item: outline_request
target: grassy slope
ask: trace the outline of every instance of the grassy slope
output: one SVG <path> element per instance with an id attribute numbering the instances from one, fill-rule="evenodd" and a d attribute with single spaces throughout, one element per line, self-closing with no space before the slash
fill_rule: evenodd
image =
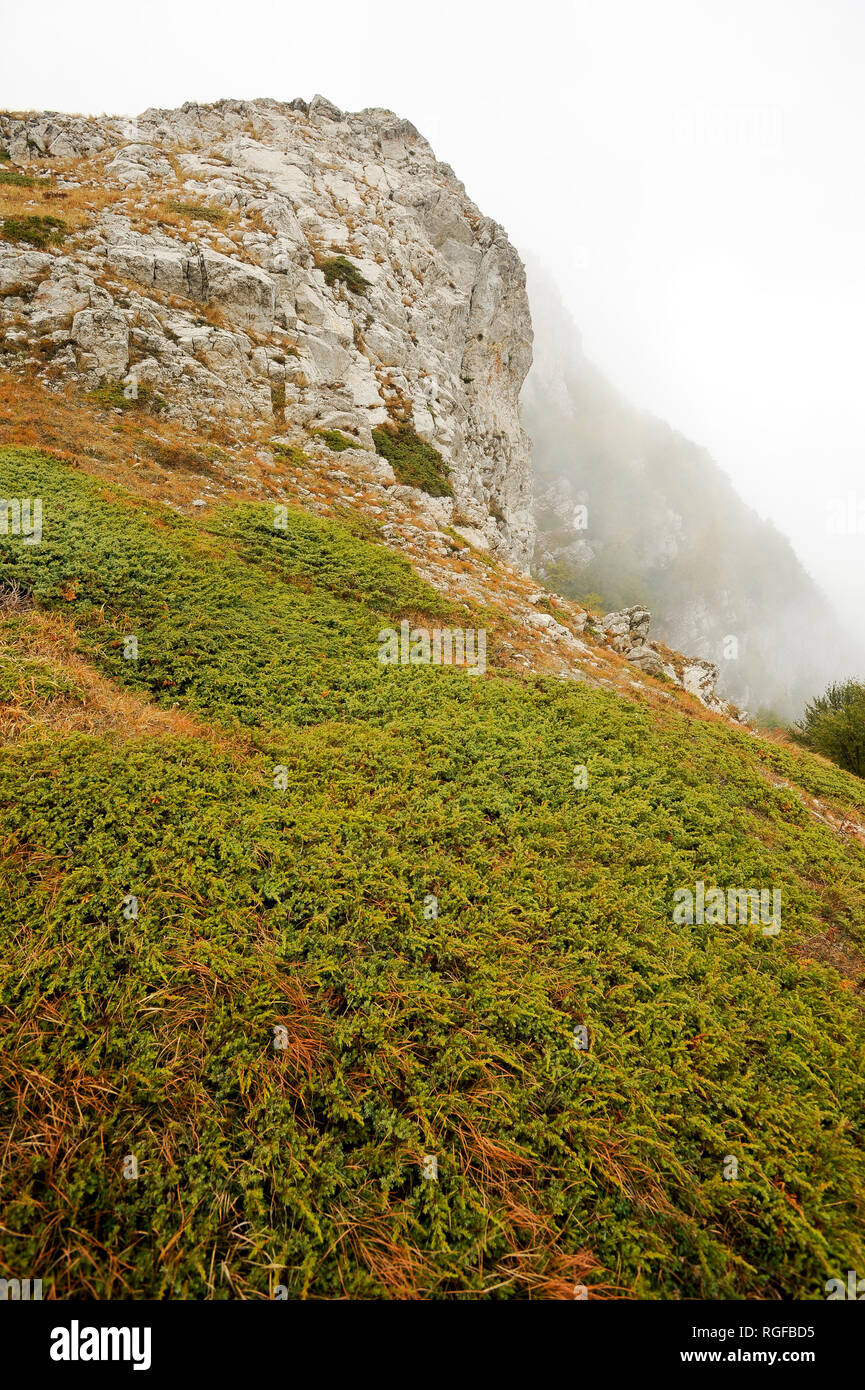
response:
<path id="1" fill-rule="evenodd" d="M 207 720 L 215 736 L 68 733 L 40 722 L 0 752 L 4 858 L 1 898 L 4 1109 L 2 1274 L 41 1274 L 57 1295 L 265 1297 L 280 1282 L 295 1296 L 570 1296 L 580 1280 L 600 1295 L 821 1297 L 824 1279 L 862 1264 L 862 1006 L 855 945 L 864 939 L 865 852 L 810 817 L 795 787 L 861 815 L 863 786 L 821 762 L 716 723 L 648 709 L 583 685 L 377 664 L 376 631 L 396 617 L 427 613 L 429 626 L 450 620 L 445 603 L 397 557 L 340 527 L 292 510 L 283 533 L 266 507 L 233 507 L 197 527 L 28 450 L 0 452 L 2 495 L 44 498 L 44 543 L 0 537 L 0 576 L 75 624 L 79 652 L 118 685 Z M 782 887 L 785 926 L 776 940 L 749 926 L 674 926 L 671 894 L 699 878 L 726 886 Z M 0 663 L 0 702 L 45 713 L 76 701 L 75 680 L 28 652 L 28 612 L 10 615 Z M 853 980 L 813 959 L 834 939 Z M 438 1155 L 439 1182 L 423 1181 L 423 1154 Z M 573 790 L 574 763 L 589 766 L 589 790 Z M 139 661 L 123 660 L 125 633 L 139 636 Z M 724 1155 L 739 1158 L 739 1181 L 722 1180 Z M 578 1023 L 589 1026 L 590 1054 L 573 1048 Z M 126 1154 L 138 1156 L 140 1179 L 122 1178 Z M 121 912 L 128 893 L 141 900 L 137 922 Z M 274 788 L 274 765 L 288 767 L 288 790 Z M 277 1024 L 287 1025 L 288 1047 L 273 1048 Z M 423 916 L 428 893 L 438 897 L 438 918 Z"/>

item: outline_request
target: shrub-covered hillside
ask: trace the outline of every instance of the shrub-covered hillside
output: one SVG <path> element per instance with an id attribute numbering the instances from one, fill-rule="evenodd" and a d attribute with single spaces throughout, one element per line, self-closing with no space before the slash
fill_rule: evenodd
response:
<path id="1" fill-rule="evenodd" d="M 45 454 L 0 450 L 2 496 L 43 498 L 42 543 L 0 535 L 2 803 L 3 1224 L 0 1271 L 40 1274 L 50 1296 L 237 1298 L 296 1297 L 571 1298 L 582 1283 L 593 1297 L 822 1299 L 825 1280 L 864 1263 L 862 1142 L 865 847 L 841 822 L 865 815 L 863 784 L 811 755 L 715 721 L 540 676 L 379 664 L 377 632 L 404 617 L 431 627 L 456 623 L 448 603 L 390 551 L 349 528 L 291 508 L 281 529 L 269 505 L 224 505 L 197 523 L 146 504 Z M 694 884 L 781 889 L 784 926 L 775 938 L 750 925 L 674 924 L 673 893 Z"/>

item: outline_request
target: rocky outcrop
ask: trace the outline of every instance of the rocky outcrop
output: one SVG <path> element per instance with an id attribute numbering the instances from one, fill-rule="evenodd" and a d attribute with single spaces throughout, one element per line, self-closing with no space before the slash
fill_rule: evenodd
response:
<path id="1" fill-rule="evenodd" d="M 696 697 L 709 709 L 744 722 L 748 715 L 719 697 L 716 690 L 719 673 L 718 666 L 699 658 L 688 658 L 648 640 L 651 615 L 644 606 L 635 605 L 625 609 L 609 613 L 600 621 L 600 627 L 611 647 L 646 674 L 652 676 L 663 676 Z"/>
<path id="2" fill-rule="evenodd" d="M 318 97 L 311 103 L 229 102 L 146 113 L 133 122 L 48 115 L 0 116 L 0 142 L 24 178 L 36 219 L 75 210 L 58 243 L 37 248 L 4 229 L 0 245 L 0 313 L 5 363 L 61 390 L 71 382 L 121 410 L 135 403 L 190 430 L 223 428 L 266 476 L 266 494 L 327 511 L 346 502 L 365 511 L 386 544 L 404 552 L 419 573 L 452 597 L 498 609 L 504 590 L 512 629 L 500 648 L 508 665 L 627 690 L 657 676 L 693 694 L 709 709 L 738 717 L 714 692 L 718 671 L 710 662 L 684 658 L 649 639 L 650 612 L 639 605 L 608 614 L 597 627 L 584 606 L 533 588 L 526 573 L 533 544 L 529 444 L 520 421 L 519 394 L 531 357 L 531 331 L 522 265 L 501 228 L 481 215 L 455 177 L 410 124 L 378 108 L 348 116 Z M 452 494 L 421 472 L 411 483 L 381 451 L 384 424 L 439 452 Z M 569 525 L 583 524 L 585 510 L 563 484 L 554 500 Z M 202 509 L 218 498 L 212 479 L 201 473 L 201 495 L 186 501 Z M 261 488 L 242 464 L 226 471 L 234 487 Z M 488 551 L 513 568 L 490 566 Z"/>
<path id="3" fill-rule="evenodd" d="M 53 179 L 51 212 L 62 214 L 72 200 L 91 210 L 58 245 L 36 252 L 24 242 L 0 241 L 0 321 L 6 348 L 50 383 L 151 388 L 166 413 L 188 426 L 235 421 L 263 425 L 299 443 L 317 430 L 342 430 L 367 452 L 374 451 L 373 429 L 389 422 L 403 425 L 440 452 L 454 496 L 438 499 L 436 515 L 523 570 L 534 548 L 529 442 L 520 422 L 518 395 L 531 360 L 531 329 L 522 263 L 501 228 L 479 212 L 458 180 L 411 124 L 380 108 L 347 115 L 319 96 L 311 103 L 233 102 L 145 112 L 133 121 L 58 115 L 0 116 L 0 142 L 20 169 Z"/>
<path id="4" fill-rule="evenodd" d="M 608 613 L 602 620 L 600 626 L 608 634 L 612 648 L 624 655 L 639 649 L 645 645 L 650 625 L 651 615 L 643 606 L 636 605 L 619 611 Z"/>

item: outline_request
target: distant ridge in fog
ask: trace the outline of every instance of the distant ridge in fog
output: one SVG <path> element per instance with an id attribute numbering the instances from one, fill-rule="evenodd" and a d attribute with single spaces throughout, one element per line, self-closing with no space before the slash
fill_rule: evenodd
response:
<path id="1" fill-rule="evenodd" d="M 537 535 L 533 572 L 553 590 L 609 610 L 643 602 L 653 613 L 652 634 L 677 649 L 712 661 L 720 667 L 719 693 L 754 712 L 771 709 L 786 719 L 798 716 L 805 701 L 836 677 L 850 673 L 862 656 L 852 651 L 829 602 L 804 569 L 787 538 L 745 504 L 710 455 L 661 420 L 632 406 L 585 356 L 580 336 L 548 273 L 529 256 L 527 274 L 534 329 L 534 363 L 523 391 L 524 422 L 533 441 Z"/>

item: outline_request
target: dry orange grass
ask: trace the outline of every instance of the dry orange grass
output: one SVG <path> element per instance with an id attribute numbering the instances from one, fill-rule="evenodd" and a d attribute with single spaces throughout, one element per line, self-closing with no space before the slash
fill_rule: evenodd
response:
<path id="1" fill-rule="evenodd" d="M 5 616 L 0 608 L 0 653 L 17 653 L 50 666 L 54 672 L 75 687 L 75 694 L 40 695 L 35 677 L 23 675 L 21 683 L 9 701 L 0 705 L 0 742 L 10 743 L 38 727 L 62 731 L 96 734 L 110 732 L 124 738 L 163 734 L 179 737 L 213 737 L 201 722 L 179 709 L 163 709 L 115 685 L 86 662 L 77 652 L 77 634 L 73 624 L 60 616 L 32 610 L 25 613 L 23 626 L 12 628 L 8 620 L 8 609 L 16 607 L 14 601 L 7 603 Z"/>
<path id="2" fill-rule="evenodd" d="M 27 377 L 0 369 L 0 446 L 29 447 L 45 450 L 89 474 L 119 484 L 151 501 L 158 495 L 153 486 L 154 480 L 163 481 L 172 501 L 184 505 L 198 497 L 201 484 L 188 470 L 175 472 L 148 458 L 146 447 L 148 443 L 202 457 L 202 473 L 211 468 L 219 474 L 220 466 L 204 458 L 202 444 L 233 444 L 233 437 L 225 430 L 191 431 L 171 420 L 147 416 L 143 411 L 123 413 L 103 407 L 80 391 L 68 387 L 62 392 L 49 389 Z M 260 443 L 251 429 L 245 445 L 232 455 L 232 466 L 254 478 L 265 475 L 254 453 Z M 224 470 L 225 497 L 250 495 L 250 487 Z M 257 484 L 251 492 L 258 496 Z"/>
<path id="3" fill-rule="evenodd" d="M 60 184 L 56 180 L 33 174 L 37 181 L 33 187 L 0 184 L 0 219 L 26 218 L 32 216 L 51 216 L 61 218 L 70 234 L 84 229 L 105 208 L 121 202 L 125 196 L 124 190 L 86 183 L 79 186 Z"/>

